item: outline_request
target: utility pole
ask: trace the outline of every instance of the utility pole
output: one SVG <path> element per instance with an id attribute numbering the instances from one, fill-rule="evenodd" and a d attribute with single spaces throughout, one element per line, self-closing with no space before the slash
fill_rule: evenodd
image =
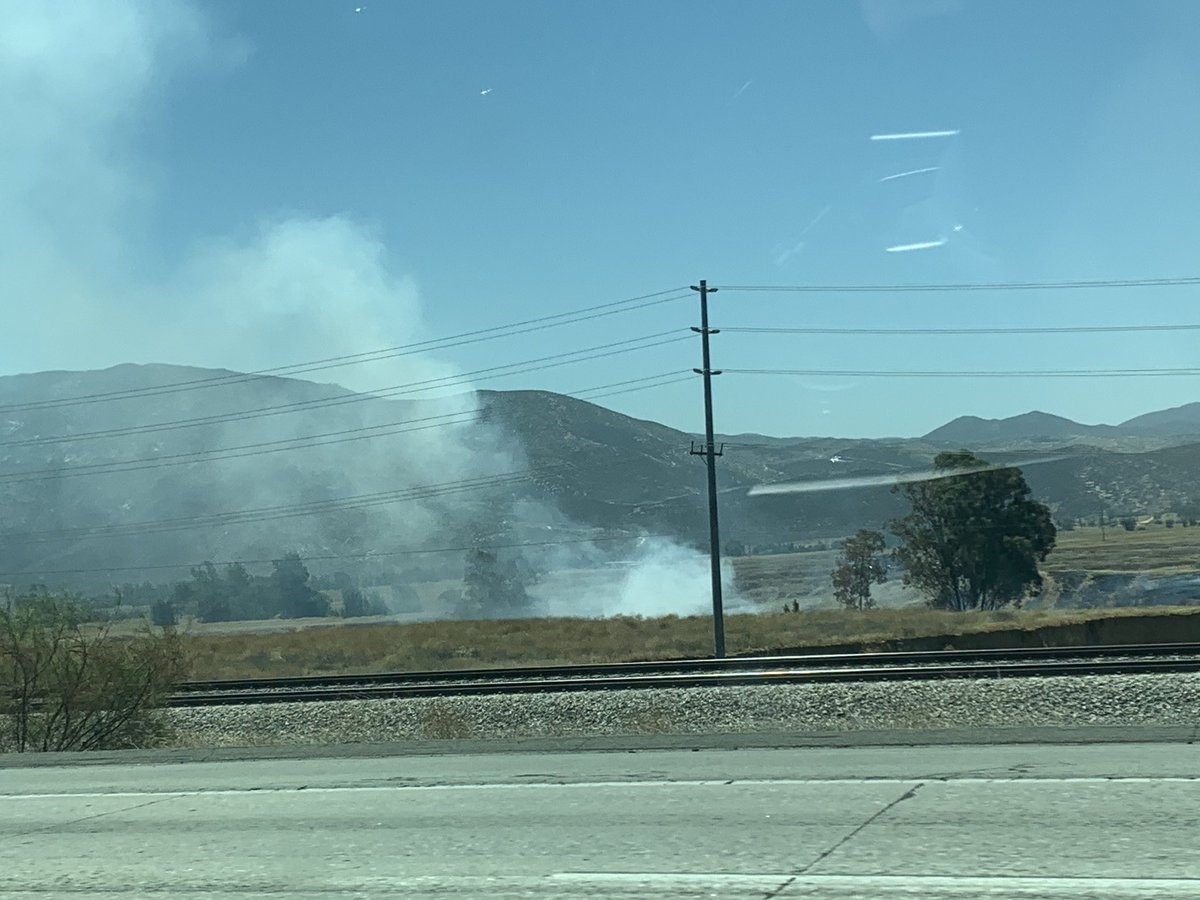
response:
<path id="1" fill-rule="evenodd" d="M 693 441 L 690 454 L 705 456 L 707 475 L 710 541 L 710 551 L 714 639 L 714 656 L 722 659 L 725 655 L 725 645 L 720 557 L 721 553 L 719 534 L 717 485 L 716 478 L 716 457 L 722 455 L 724 447 L 716 448 L 714 436 L 712 392 L 711 378 L 722 373 L 711 368 L 710 358 L 709 335 L 718 333 L 720 329 L 709 329 L 707 295 L 717 292 L 717 288 L 708 288 L 705 280 L 701 280 L 698 285 L 689 286 L 700 294 L 701 326 L 690 329 L 702 336 L 702 368 L 692 370 L 703 377 L 705 412 L 705 443 L 701 449 L 697 449 Z"/>

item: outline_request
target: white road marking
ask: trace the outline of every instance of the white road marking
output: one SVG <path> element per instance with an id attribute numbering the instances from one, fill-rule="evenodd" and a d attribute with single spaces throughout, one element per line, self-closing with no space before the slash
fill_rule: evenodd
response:
<path id="1" fill-rule="evenodd" d="M 54 800 L 95 798 L 188 797 L 306 793 L 311 794 L 357 793 L 395 791 L 448 791 L 637 788 L 776 786 L 820 786 L 913 785 L 922 782 L 964 784 L 1142 784 L 1165 783 L 1200 784 L 1200 776 L 1110 776 L 1050 777 L 1024 776 L 1002 777 L 956 777 L 952 775 L 921 775 L 908 778 L 749 779 L 711 780 L 624 780 L 581 782 L 563 782 L 420 784 L 266 787 L 170 790 L 61 792 L 49 793 L 11 793 L 0 791 L 0 798 L 7 800 Z"/>
<path id="2" fill-rule="evenodd" d="M 778 897 L 815 896 L 974 898 L 993 896 L 1008 898 L 1131 897 L 1192 897 L 1200 887 L 1200 880 L 1191 878 L 976 876 L 880 875 L 745 875 L 718 873 L 643 873 L 569 872 L 550 875 L 548 880 L 578 884 L 635 885 L 639 884 L 688 885 L 783 885 Z"/>

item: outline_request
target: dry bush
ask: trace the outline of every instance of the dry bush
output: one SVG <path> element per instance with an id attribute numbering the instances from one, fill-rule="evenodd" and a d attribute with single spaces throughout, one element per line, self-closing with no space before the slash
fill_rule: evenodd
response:
<path id="1" fill-rule="evenodd" d="M 80 606 L 65 598 L 38 595 L 16 598 L 0 608 L 0 719 L 4 724 L 0 748 L 21 752 L 107 749 L 151 746 L 167 738 L 165 723 L 159 711 L 175 686 L 185 674 L 186 660 L 182 638 L 174 630 L 150 631 L 128 639 L 112 639 L 106 625 L 86 625 Z"/>

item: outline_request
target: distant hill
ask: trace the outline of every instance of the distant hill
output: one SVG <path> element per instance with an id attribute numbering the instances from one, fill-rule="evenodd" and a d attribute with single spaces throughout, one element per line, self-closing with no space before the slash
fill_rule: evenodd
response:
<path id="1" fill-rule="evenodd" d="M 221 370 L 126 365 L 95 372 L 49 372 L 0 378 L 0 583 L 50 582 L 97 590 L 117 582 L 186 578 L 188 570 L 159 567 L 205 560 L 265 560 L 295 548 L 315 572 L 362 571 L 420 572 L 425 580 L 462 575 L 462 555 L 445 551 L 478 543 L 525 545 L 547 565 L 575 564 L 623 552 L 620 537 L 657 533 L 700 548 L 707 543 L 707 501 L 702 461 L 688 452 L 694 436 L 576 399 L 544 391 L 491 392 L 439 402 L 369 396 L 295 378 L 249 376 Z M 1050 448 L 1068 458 L 1025 469 L 1031 488 L 1061 517 L 1154 513 L 1200 500 L 1200 439 L 1173 438 L 1166 447 L 1154 429 L 1178 428 L 1200 405 L 1144 416 L 1119 426 L 1085 426 L 1041 412 L 995 421 L 963 417 L 919 439 L 860 440 L 731 436 L 718 466 L 723 540 L 759 547 L 838 538 L 861 527 L 880 528 L 905 510 L 904 500 L 886 487 L 751 497 L 747 489 L 761 483 L 882 475 L 926 467 L 947 446 L 976 446 L 989 461 L 1017 461 Z"/>
<path id="2" fill-rule="evenodd" d="M 1191 435 L 1200 434 L 1200 401 L 1164 410 L 1144 414 L 1125 421 L 1119 427 L 1122 431 L 1143 434 L 1172 435 Z"/>
<path id="3" fill-rule="evenodd" d="M 972 447 L 1007 447 L 1070 443 L 1083 443 L 1125 452 L 1147 450 L 1200 440 L 1200 402 L 1153 412 L 1132 418 L 1118 425 L 1085 425 L 1063 417 L 1039 411 L 1035 411 L 1001 419 L 986 419 L 974 416 L 961 416 L 926 434 L 922 439 L 939 444 Z"/>
<path id="4" fill-rule="evenodd" d="M 1039 411 L 1034 411 L 1002 419 L 986 419 L 974 416 L 961 416 L 923 436 L 929 441 L 970 445 L 1002 441 L 1035 440 L 1070 441 L 1095 436 L 1110 437 L 1120 435 L 1120 430 L 1106 425 L 1088 426 L 1063 417 Z"/>

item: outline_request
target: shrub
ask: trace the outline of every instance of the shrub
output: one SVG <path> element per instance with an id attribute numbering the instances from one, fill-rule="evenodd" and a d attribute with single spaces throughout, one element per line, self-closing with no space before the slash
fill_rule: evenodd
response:
<path id="1" fill-rule="evenodd" d="M 158 712 L 175 685 L 185 675 L 186 659 L 182 638 L 171 629 L 158 632 L 148 631 L 132 639 L 117 640 L 109 636 L 108 625 L 86 625 L 80 604 L 68 598 L 39 594 L 10 599 L 0 610 L 0 746 L 18 751 L 53 751 L 143 747 L 159 742 L 166 735 L 165 725 Z"/>

